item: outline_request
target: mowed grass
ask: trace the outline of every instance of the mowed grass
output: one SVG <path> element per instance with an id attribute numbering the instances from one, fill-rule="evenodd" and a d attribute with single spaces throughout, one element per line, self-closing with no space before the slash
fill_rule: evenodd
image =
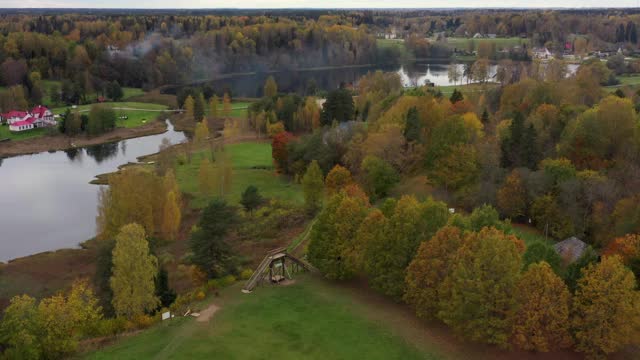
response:
<path id="1" fill-rule="evenodd" d="M 552 244 L 555 242 L 549 238 L 545 238 L 545 236 L 537 229 L 531 226 L 523 224 L 513 224 L 512 228 L 515 235 L 519 238 L 524 241 L 527 246 L 538 241 Z"/>
<path id="2" fill-rule="evenodd" d="M 226 145 L 224 150 L 231 160 L 233 172 L 231 190 L 225 197 L 230 202 L 236 204 L 240 201 L 242 192 L 250 185 L 256 186 L 263 197 L 277 199 L 298 204 L 304 203 L 300 184 L 293 183 L 286 178 L 277 174 L 274 169 L 271 154 L 271 144 L 260 142 L 245 142 Z M 196 208 L 202 208 L 213 198 L 201 193 L 199 187 L 199 167 L 204 156 L 210 157 L 210 150 L 201 150 L 193 154 L 191 162 L 179 165 L 176 170 L 176 176 L 182 191 L 195 197 L 191 205 Z"/>
<path id="3" fill-rule="evenodd" d="M 35 138 L 43 136 L 47 133 L 47 128 L 39 128 L 30 130 L 26 130 L 21 132 L 13 132 L 9 130 L 9 126 L 4 124 L 0 126 L 0 140 L 3 139 L 8 138 L 14 141 L 26 140 Z"/>
<path id="4" fill-rule="evenodd" d="M 230 116 L 233 117 L 246 117 L 248 108 L 251 103 L 249 102 L 244 102 L 240 101 L 238 102 L 232 102 Z M 219 100 L 220 102 L 218 106 L 218 116 L 223 116 L 224 114 L 223 110 L 223 106 L 220 98 Z M 210 111 L 208 104 L 204 112 L 208 115 Z"/>
<path id="5" fill-rule="evenodd" d="M 50 98 L 50 91 L 53 86 L 56 86 L 60 90 L 62 86 L 62 82 L 57 80 L 44 80 L 42 81 L 44 89 L 43 97 L 42 101 L 44 106 L 54 106 L 60 104 L 55 104 L 51 103 Z M 146 93 L 140 88 L 122 87 L 123 92 L 123 96 L 122 100 L 126 100 L 132 97 L 140 96 Z M 97 98 L 98 95 L 95 93 L 91 93 L 87 95 L 90 100 Z"/>
<path id="6" fill-rule="evenodd" d="M 463 93 L 468 92 L 482 92 L 486 91 L 491 88 L 499 85 L 495 83 L 487 83 L 483 84 L 477 83 L 471 83 L 469 84 L 463 83 L 457 85 L 437 86 L 436 88 L 441 91 L 443 95 L 451 95 L 456 88 Z"/>
<path id="7" fill-rule="evenodd" d="M 240 294 L 240 283 L 224 290 L 220 297 L 212 301 L 221 308 L 209 322 L 200 323 L 191 318 L 174 319 L 170 324 L 161 324 L 139 335 L 126 339 L 111 347 L 86 355 L 85 359 L 149 359 L 153 358 L 180 359 L 262 359 L 275 358 L 284 360 L 311 359 L 439 359 L 436 351 L 428 353 L 422 352 L 399 336 L 393 333 L 387 325 L 368 319 L 366 312 L 376 311 L 374 306 L 360 302 L 338 288 L 330 286 L 321 280 L 306 275 L 297 277 L 295 284 L 287 286 L 269 286 L 259 287 L 250 294 Z"/>
<path id="8" fill-rule="evenodd" d="M 476 39 L 472 38 L 454 37 L 447 38 L 447 43 L 450 47 L 467 50 L 471 47 L 473 50 L 477 50 L 479 43 L 493 43 L 498 50 L 506 48 L 510 48 L 516 46 L 521 46 L 524 44 L 528 44 L 528 39 L 524 39 L 519 37 L 501 38 L 480 38 Z"/>
<path id="9" fill-rule="evenodd" d="M 125 127 L 129 128 L 133 127 L 137 127 L 154 120 L 163 113 L 159 110 L 166 110 L 169 108 L 165 105 L 133 102 L 109 102 L 102 105 L 113 107 L 118 118 L 116 125 L 121 127 Z M 88 114 L 93 104 L 77 105 L 77 110 L 82 113 Z M 52 109 L 55 114 L 64 114 L 68 107 L 60 107 Z M 125 110 L 120 108 L 140 109 L 144 110 Z M 122 115 L 126 115 L 129 119 L 120 119 Z"/>
<path id="10" fill-rule="evenodd" d="M 634 74 L 632 75 L 627 75 L 619 76 L 617 77 L 620 82 L 620 84 L 606 87 L 604 88 L 609 92 L 615 92 L 618 88 L 625 87 L 631 87 L 635 89 L 636 88 L 640 85 L 640 74 Z"/>

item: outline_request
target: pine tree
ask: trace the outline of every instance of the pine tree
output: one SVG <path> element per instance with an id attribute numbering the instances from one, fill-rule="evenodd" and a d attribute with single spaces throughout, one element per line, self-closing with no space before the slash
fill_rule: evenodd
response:
<path id="1" fill-rule="evenodd" d="M 406 118 L 406 123 L 405 128 L 403 134 L 407 142 L 420 142 L 422 133 L 422 124 L 419 118 L 417 108 L 412 106 L 408 111 Z"/>
<path id="2" fill-rule="evenodd" d="M 189 244 L 192 255 L 191 261 L 201 269 L 210 279 L 224 274 L 229 270 L 232 264 L 231 259 L 231 251 L 225 240 L 226 236 L 236 221 L 235 209 L 231 207 L 221 198 L 216 198 L 210 202 L 204 210 L 197 226 L 196 231 L 192 233 Z"/>
<path id="3" fill-rule="evenodd" d="M 200 122 L 204 119 L 205 109 L 205 105 L 206 103 L 203 94 L 200 92 L 195 98 L 193 113 L 193 117 L 194 121 L 199 122 Z"/>
<path id="4" fill-rule="evenodd" d="M 450 101 L 453 105 L 454 104 L 460 101 L 464 100 L 463 94 L 455 88 L 451 96 L 450 97 Z"/>

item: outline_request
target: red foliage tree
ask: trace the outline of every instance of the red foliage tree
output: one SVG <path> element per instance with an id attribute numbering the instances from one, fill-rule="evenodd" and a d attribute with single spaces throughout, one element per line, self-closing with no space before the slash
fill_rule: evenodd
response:
<path id="1" fill-rule="evenodd" d="M 285 131 L 278 134 L 273 137 L 272 142 L 272 156 L 277 170 L 281 172 L 285 172 L 286 171 L 288 156 L 287 146 L 289 142 L 293 139 L 293 135 L 290 133 Z"/>

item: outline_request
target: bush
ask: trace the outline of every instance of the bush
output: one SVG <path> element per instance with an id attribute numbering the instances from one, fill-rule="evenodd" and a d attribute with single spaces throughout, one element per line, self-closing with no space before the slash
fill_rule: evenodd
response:
<path id="1" fill-rule="evenodd" d="M 240 272 L 239 277 L 240 280 L 248 280 L 253 274 L 253 270 L 249 269 L 245 269 Z"/>
<path id="2" fill-rule="evenodd" d="M 138 315 L 134 317 L 132 321 L 136 329 L 145 329 L 150 327 L 157 322 L 158 318 L 153 316 L 147 315 Z"/>
<path id="3" fill-rule="evenodd" d="M 197 292 L 195 296 L 195 299 L 199 301 L 204 300 L 204 299 L 206 296 L 205 292 L 202 290 L 201 290 Z"/>

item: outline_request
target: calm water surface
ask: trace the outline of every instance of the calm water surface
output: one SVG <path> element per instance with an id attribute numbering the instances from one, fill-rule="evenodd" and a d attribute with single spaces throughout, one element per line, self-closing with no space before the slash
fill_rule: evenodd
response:
<path id="1" fill-rule="evenodd" d="M 163 138 L 167 138 L 173 143 L 179 143 L 185 139 L 184 133 L 175 131 L 168 122 L 168 131 L 162 134 L 124 140 L 118 142 L 65 151 L 46 152 L 3 159 L 0 166 L 0 261 L 5 261 L 15 258 L 61 248 L 75 247 L 81 242 L 94 236 L 96 230 L 95 221 L 100 186 L 88 184 L 98 174 L 115 171 L 119 165 L 129 162 L 135 162 L 137 157 L 157 152 Z"/>

